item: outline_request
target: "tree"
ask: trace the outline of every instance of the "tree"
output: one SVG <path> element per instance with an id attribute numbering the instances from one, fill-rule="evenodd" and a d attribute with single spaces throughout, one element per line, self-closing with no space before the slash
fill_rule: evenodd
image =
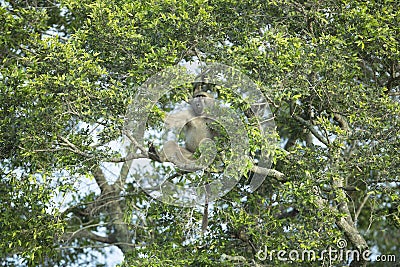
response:
<path id="1" fill-rule="evenodd" d="M 93 261 L 86 255 L 98 251 L 105 254 L 104 246 L 117 246 L 124 254 L 123 266 L 247 266 L 275 264 L 281 266 L 290 265 L 276 257 L 260 259 L 259 250 L 312 250 L 319 252 L 346 239 L 348 250 L 374 250 L 376 254 L 393 254 L 399 259 L 398 246 L 400 217 L 399 182 L 400 113 L 399 96 L 400 89 L 399 40 L 400 11 L 394 1 L 236 1 L 232 0 L 158 1 L 67 1 L 2 1 L 1 6 L 0 140 L 1 180 L 1 256 L 6 265 L 19 264 L 20 259 L 30 266 L 61 266 Z M 274 150 L 274 173 L 253 194 L 246 191 L 247 175 L 224 197 L 215 201 L 209 210 L 207 234 L 199 234 L 204 211 L 198 207 L 175 207 L 153 200 L 133 180 L 123 179 L 127 159 L 117 152 L 114 145 L 124 136 L 125 116 L 141 85 L 151 76 L 181 62 L 223 62 L 238 69 L 257 83 L 268 99 L 275 120 L 280 146 Z M 138 146 L 134 158 L 150 158 L 153 146 L 158 149 L 157 132 L 165 112 L 190 95 L 190 84 L 164 96 L 151 111 L 147 127 L 152 130 L 142 146 Z M 208 178 L 198 172 L 193 176 L 152 160 L 157 172 L 150 174 L 139 168 L 133 174 L 140 177 L 164 176 L 172 170 L 176 182 L 204 181 Z M 245 114 L 248 107 L 226 88 L 214 88 L 220 98 Z M 319 266 L 323 261 L 338 265 L 347 263 L 345 259 L 325 259 L 296 261 L 305 266 Z M 256 135 L 249 134 L 250 155 L 256 155 L 262 146 Z M 365 266 L 367 261 L 352 259 L 352 266 Z M 373 265 L 386 266 L 377 260 Z M 91 181 L 94 186 L 82 187 Z"/>

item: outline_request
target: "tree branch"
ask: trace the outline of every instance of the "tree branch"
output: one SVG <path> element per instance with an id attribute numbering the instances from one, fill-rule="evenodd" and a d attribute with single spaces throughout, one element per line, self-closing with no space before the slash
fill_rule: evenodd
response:
<path id="1" fill-rule="evenodd" d="M 349 223 L 348 218 L 341 217 L 336 220 L 336 224 L 339 228 L 339 229 L 343 231 L 345 235 L 349 240 L 357 249 L 361 253 L 367 249 L 368 249 L 368 245 L 363 237 L 358 231 L 354 224 Z M 327 206 L 333 213 L 343 212 L 330 205 L 328 201 L 319 196 L 317 186 L 315 190 L 316 192 L 316 199 L 317 205 L 322 209 Z M 355 258 L 352 263 L 357 265 L 361 266 L 365 266 L 367 264 L 361 256 L 359 262 L 355 263 Z"/>
<path id="2" fill-rule="evenodd" d="M 338 177 L 339 178 L 333 178 L 332 184 L 332 188 L 335 189 L 336 198 L 339 200 L 338 203 L 338 210 L 346 215 L 346 219 L 347 221 L 350 225 L 354 225 L 354 222 L 351 216 L 351 214 L 348 206 L 346 201 L 347 197 L 345 193 L 342 189 L 344 187 L 342 178 Z"/>
<path id="3" fill-rule="evenodd" d="M 66 146 L 67 149 L 77 154 L 88 158 L 93 156 L 89 154 L 82 151 L 67 139 L 66 138 L 62 136 L 58 136 L 58 138 L 62 140 L 65 143 L 60 143 L 60 145 L 65 146 Z"/>
<path id="4" fill-rule="evenodd" d="M 260 174 L 275 178 L 280 181 L 282 181 L 285 176 L 284 174 L 276 170 L 272 169 L 265 168 L 257 166 L 253 166 L 250 171 Z M 181 167 L 183 166 L 185 170 L 190 170 L 194 171 L 204 169 L 205 167 L 206 166 L 199 165 L 194 162 L 189 161 L 187 162 L 180 162 Z M 161 157 L 157 151 L 155 150 L 154 146 L 150 146 L 152 147 L 148 150 L 153 152 L 150 154 L 153 154 L 152 159 L 161 163 L 166 162 L 170 162 L 165 157 Z M 217 170 L 220 171 L 222 170 Z"/>
<path id="5" fill-rule="evenodd" d="M 370 195 L 368 194 L 366 194 L 363 199 L 363 200 L 357 210 L 354 217 L 354 221 L 357 222 L 357 220 L 363 208 L 368 200 Z"/>
<path id="6" fill-rule="evenodd" d="M 78 229 L 80 230 L 70 233 L 65 233 L 62 238 L 63 241 L 67 242 L 71 240 L 72 239 L 78 239 L 85 238 L 102 243 L 113 244 L 116 242 L 115 238 L 114 238 L 107 236 L 106 237 L 95 234 L 89 230 L 87 229 Z M 89 227 L 93 227 L 97 225 L 92 225 Z"/>
<path id="7" fill-rule="evenodd" d="M 285 176 L 286 175 L 274 169 L 269 169 L 257 166 L 253 166 L 251 170 L 252 171 L 256 173 L 264 175 L 275 178 L 276 179 L 279 181 L 286 181 L 283 179 Z"/>
<path id="8" fill-rule="evenodd" d="M 136 148 L 137 148 L 142 152 L 144 156 L 148 157 L 148 153 L 146 148 L 139 144 L 135 138 L 127 131 L 122 132 L 126 135 L 131 142 L 133 146 L 129 148 L 135 149 Z M 136 151 L 130 151 L 131 153 L 136 154 Z"/>
<path id="9" fill-rule="evenodd" d="M 106 212 L 113 218 L 112 222 L 111 222 L 114 228 L 114 235 L 117 242 L 122 243 L 118 247 L 125 253 L 129 252 L 134 248 L 128 244 L 132 243 L 131 242 L 131 234 L 129 230 L 128 226 L 124 221 L 124 212 L 119 202 L 113 202 L 112 201 L 113 205 L 108 204 Z M 95 179 L 101 190 L 100 198 L 106 195 L 117 196 L 119 195 L 120 190 L 114 186 L 111 185 L 107 182 L 103 172 L 100 167 L 96 167 L 93 173 Z"/>
<path id="10" fill-rule="evenodd" d="M 391 96 L 400 96 L 400 92 L 389 92 L 388 95 Z"/>
<path id="11" fill-rule="evenodd" d="M 108 183 L 103 172 L 99 166 L 97 166 L 92 173 L 95 179 L 95 180 L 101 191 L 102 196 L 103 195 L 111 193 L 114 191 L 112 186 L 109 184 Z"/>
<path id="12" fill-rule="evenodd" d="M 329 141 L 328 139 L 324 137 L 315 129 L 313 124 L 308 121 L 305 120 L 299 116 L 294 114 L 292 114 L 292 116 L 295 120 L 299 122 L 309 130 L 319 141 L 328 147 L 330 142 Z"/>

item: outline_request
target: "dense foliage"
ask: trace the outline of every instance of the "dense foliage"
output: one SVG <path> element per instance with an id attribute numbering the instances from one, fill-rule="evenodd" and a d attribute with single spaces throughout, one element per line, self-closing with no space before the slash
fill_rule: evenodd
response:
<path id="1" fill-rule="evenodd" d="M 103 264 L 99 253 L 105 254 L 107 261 L 114 256 L 104 247 L 115 246 L 125 254 L 121 266 L 286 266 L 293 264 L 276 258 L 262 260 L 257 253 L 264 248 L 289 251 L 293 249 L 321 251 L 343 239 L 348 241 L 346 249 L 371 250 L 374 256 L 394 254 L 399 262 L 400 216 L 400 101 L 400 12 L 397 1 L 294 1 L 183 0 L 147 1 L 116 0 L 112 1 L 28 1 L 0 1 L 0 212 L 0 258 L 3 266 L 71 266 L 75 264 L 94 266 Z M 139 85 L 161 70 L 180 62 L 221 62 L 237 68 L 256 82 L 267 97 L 275 119 L 280 145 L 275 151 L 273 168 L 283 174 L 283 178 L 269 177 L 255 193 L 245 191 L 246 177 L 228 194 L 211 205 L 207 234 L 201 235 L 202 209 L 169 206 L 153 200 L 132 181 L 123 177 L 123 160 L 111 147 L 122 135 L 125 115 Z M 298 262 L 301 266 L 342 265 L 346 260 L 324 258 Z M 160 101 L 178 102 L 190 96 L 190 90 L 183 90 Z M 148 124 L 155 129 L 164 113 L 158 109 Z M 226 103 L 240 103 L 233 94 L 223 91 Z M 162 176 L 171 166 L 152 162 Z M 134 175 L 151 177 L 140 164 Z M 367 263 L 361 260 L 352 262 L 356 267 Z M 148 146 L 139 155 L 148 157 Z M 375 260 L 371 265 L 388 266 Z"/>

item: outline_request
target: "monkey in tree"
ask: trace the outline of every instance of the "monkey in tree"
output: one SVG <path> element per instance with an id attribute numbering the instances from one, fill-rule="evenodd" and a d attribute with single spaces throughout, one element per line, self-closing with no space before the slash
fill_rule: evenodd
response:
<path id="1" fill-rule="evenodd" d="M 208 108 L 212 108 L 214 104 L 214 98 L 208 93 L 200 91 L 195 91 L 194 96 L 189 103 L 190 105 L 188 109 L 170 115 L 166 118 L 165 123 L 168 127 L 175 127 L 183 130 L 185 147 L 180 146 L 174 141 L 165 142 L 163 150 L 160 156 L 153 152 L 157 151 L 152 147 L 150 147 L 149 155 L 154 157 L 156 155 L 156 160 L 164 162 L 165 161 L 170 161 L 182 169 L 189 171 L 193 171 L 207 168 L 206 162 L 202 159 L 210 160 L 209 153 L 202 154 L 196 161 L 194 156 L 196 152 L 204 142 L 211 142 L 211 139 L 217 136 L 217 133 L 210 126 L 213 120 L 204 116 L 205 110 Z M 202 222 L 202 233 L 206 231 L 208 224 L 208 196 L 210 193 L 209 185 L 205 185 L 206 193 L 205 197 L 204 210 Z M 212 152 L 216 152 L 215 146 L 210 146 Z"/>
<path id="2" fill-rule="evenodd" d="M 179 112 L 168 116 L 165 122 L 168 127 L 182 129 L 184 136 L 184 147 L 179 146 L 175 141 L 169 141 L 164 144 L 164 148 L 161 157 L 164 160 L 173 162 L 180 168 L 191 171 L 205 168 L 203 160 L 207 158 L 202 155 L 199 159 L 195 160 L 194 155 L 197 149 L 205 142 L 211 142 L 211 139 L 216 136 L 216 132 L 209 127 L 213 120 L 204 116 L 205 109 L 210 108 L 214 105 L 214 98 L 205 92 L 196 92 L 189 103 L 190 105 L 188 109 Z"/>

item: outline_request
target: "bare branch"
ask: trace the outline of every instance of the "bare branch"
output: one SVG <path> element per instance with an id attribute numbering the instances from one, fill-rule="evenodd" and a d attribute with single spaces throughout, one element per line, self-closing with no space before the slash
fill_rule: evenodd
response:
<path id="1" fill-rule="evenodd" d="M 126 162 L 134 159 L 143 158 L 147 158 L 147 156 L 140 154 L 139 155 L 133 154 L 128 154 L 128 155 L 124 157 L 114 158 L 105 159 L 104 162 L 119 163 Z"/>
<path id="2" fill-rule="evenodd" d="M 103 243 L 112 244 L 116 242 L 115 238 L 101 236 L 94 233 L 87 229 L 90 228 L 103 225 L 104 224 L 97 224 L 93 225 L 90 225 L 80 229 L 74 232 L 66 233 L 63 235 L 62 239 L 64 242 L 68 242 L 73 239 L 77 239 L 86 238 Z"/>
<path id="3" fill-rule="evenodd" d="M 60 145 L 67 147 L 65 148 L 75 153 L 84 157 L 91 157 L 93 156 L 89 154 L 82 151 L 67 139 L 66 138 L 62 136 L 58 136 L 58 138 L 62 140 L 65 143 L 60 143 Z"/>
<path id="4" fill-rule="evenodd" d="M 269 169 L 257 166 L 253 166 L 251 170 L 252 171 L 256 173 L 264 175 L 275 178 L 276 179 L 279 181 L 284 181 L 285 174 L 282 173 L 274 169 Z"/>
<path id="5" fill-rule="evenodd" d="M 133 145 L 132 149 L 138 148 L 147 158 L 148 154 L 147 149 L 138 143 L 136 139 L 127 131 L 124 131 L 125 136 L 126 135 Z M 136 151 L 131 151 L 132 153 L 136 153 Z"/>
<path id="6" fill-rule="evenodd" d="M 357 210 L 354 217 L 354 221 L 357 222 L 357 220 L 362 210 L 366 203 L 369 198 L 370 195 L 368 194 L 366 194 L 363 199 L 363 200 Z"/>
<path id="7" fill-rule="evenodd" d="M 321 135 L 318 131 L 318 130 L 315 129 L 313 124 L 297 115 L 293 114 L 292 113 L 292 117 L 299 122 L 309 130 L 320 142 L 327 146 L 329 146 L 329 140 Z"/>
<path id="8" fill-rule="evenodd" d="M 108 194 L 114 191 L 111 185 L 109 184 L 108 183 L 103 172 L 99 166 L 98 165 L 92 173 L 103 195 L 106 194 Z"/>
<path id="9" fill-rule="evenodd" d="M 86 246 L 65 246 L 54 248 L 57 250 L 75 249 L 81 249 L 88 248 L 92 249 L 97 248 L 103 248 L 113 246 L 125 246 L 135 247 L 135 245 L 131 243 L 117 242 L 115 242 L 110 244 L 106 243 L 105 243 L 101 245 L 95 245 L 91 244 Z"/>
<path id="10" fill-rule="evenodd" d="M 400 96 L 400 92 L 389 92 L 388 95 L 391 96 Z"/>
<path id="11" fill-rule="evenodd" d="M 128 175 L 132 162 L 131 160 L 127 160 L 129 161 L 125 161 L 122 166 L 118 179 L 119 187 L 118 191 L 120 192 L 124 186 L 126 181 L 126 179 Z"/>

